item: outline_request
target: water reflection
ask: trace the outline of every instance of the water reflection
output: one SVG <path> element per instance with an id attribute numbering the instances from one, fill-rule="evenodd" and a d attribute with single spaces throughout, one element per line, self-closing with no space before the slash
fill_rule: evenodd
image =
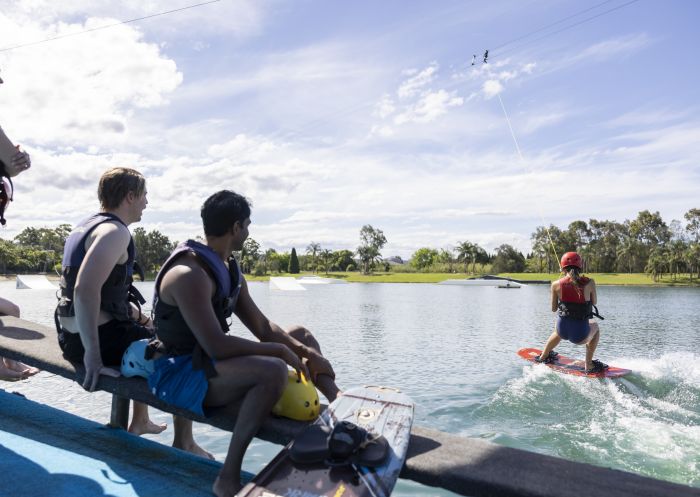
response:
<path id="1" fill-rule="evenodd" d="M 598 356 L 606 362 L 635 370 L 625 381 L 601 381 L 564 376 L 525 362 L 514 353 L 525 346 L 541 347 L 553 328 L 548 286 L 529 286 L 514 290 L 421 284 L 372 284 L 316 285 L 303 292 L 270 291 L 267 283 L 249 283 L 250 292 L 257 304 L 271 319 L 284 327 L 302 323 L 315 333 L 336 371 L 339 384 L 346 387 L 371 383 L 399 387 L 416 401 L 416 423 L 454 433 L 491 439 L 499 443 L 700 485 L 700 468 L 695 464 L 700 445 L 697 427 L 700 411 L 700 288 L 599 287 L 602 336 Z M 52 327 L 53 291 L 15 291 L 13 282 L 0 282 L 0 295 L 19 303 L 24 317 Z M 262 466 L 277 449 L 255 444 L 247 464 Z M 226 452 L 227 434 L 220 442 L 218 432 L 207 430 L 201 435 L 218 455 Z M 670 466 L 655 459 L 654 453 L 663 440 L 667 442 L 667 453 L 675 454 Z M 558 349 L 563 354 L 581 358 L 584 349 L 564 342 Z M 232 333 L 252 339 L 252 335 L 235 320 Z M 44 395 L 40 379 L 21 387 Z M 152 294 L 152 283 L 140 284 L 143 295 Z"/>

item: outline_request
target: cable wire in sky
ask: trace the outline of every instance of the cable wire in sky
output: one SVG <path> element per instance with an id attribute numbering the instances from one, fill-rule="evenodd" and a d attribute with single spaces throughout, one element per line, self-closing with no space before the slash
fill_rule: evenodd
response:
<path id="1" fill-rule="evenodd" d="M 605 4 L 609 3 L 614 0 L 605 0 L 605 1 L 571 15 L 565 17 L 547 25 L 510 40 L 497 46 L 490 49 L 490 50 L 495 51 L 506 46 L 511 44 L 515 42 L 531 36 L 563 22 L 595 9 Z"/>
<path id="2" fill-rule="evenodd" d="M 26 47 L 45 43 L 61 39 L 80 35 L 96 31 L 110 28 L 121 25 L 135 22 L 182 11 L 210 4 L 218 2 L 221 0 L 210 0 L 208 1 L 191 5 L 180 8 L 153 14 L 141 17 L 89 29 L 73 33 L 65 34 L 41 40 L 0 48 L 0 52 L 3 52 Z"/>
<path id="3" fill-rule="evenodd" d="M 595 15 L 587 18 L 554 31 L 542 36 L 518 45 L 500 52 L 495 52 L 497 53 L 490 58 L 502 56 L 503 54 L 511 52 L 531 43 L 533 43 L 562 32 L 587 22 L 637 2 L 640 0 L 632 0 L 612 8 Z"/>

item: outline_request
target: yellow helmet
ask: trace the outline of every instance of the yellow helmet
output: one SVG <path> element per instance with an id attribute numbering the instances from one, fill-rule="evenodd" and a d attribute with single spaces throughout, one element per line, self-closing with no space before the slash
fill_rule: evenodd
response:
<path id="1" fill-rule="evenodd" d="M 272 413 L 279 416 L 301 421 L 313 421 L 318 417 L 320 410 L 320 404 L 318 395 L 315 387 L 311 381 L 307 380 L 303 377 L 299 378 L 295 370 L 288 371 L 288 383 L 281 397 L 272 409 Z"/>

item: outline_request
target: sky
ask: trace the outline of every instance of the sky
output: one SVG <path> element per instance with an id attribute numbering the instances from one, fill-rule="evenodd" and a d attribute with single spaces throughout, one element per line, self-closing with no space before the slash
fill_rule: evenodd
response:
<path id="1" fill-rule="evenodd" d="M 451 248 L 466 240 L 492 251 L 505 242 L 527 253 L 536 227 L 553 224 L 565 229 L 572 220 L 633 220 L 641 210 L 658 211 L 668 223 L 700 205 L 700 62 L 698 58 L 700 3 L 686 0 L 588 0 L 401 1 L 226 0 L 126 24 L 117 23 L 191 5 L 197 0 L 90 0 L 0 0 L 0 126 L 32 155 L 32 169 L 15 179 L 15 197 L 0 236 L 9 240 L 27 226 L 48 227 L 75 222 L 98 210 L 95 187 L 102 172 L 113 166 L 133 167 L 146 175 L 149 204 L 139 225 L 179 241 L 202 235 L 199 207 L 209 195 L 225 187 L 245 195 L 253 204 L 251 235 L 265 249 L 304 251 L 313 240 L 325 249 L 356 249 L 363 224 L 383 230 L 388 242 L 381 253 L 407 258 L 420 247 Z"/>

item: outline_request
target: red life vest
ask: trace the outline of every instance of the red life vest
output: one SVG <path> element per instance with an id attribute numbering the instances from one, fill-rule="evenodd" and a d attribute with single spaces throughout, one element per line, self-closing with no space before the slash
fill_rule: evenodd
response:
<path id="1" fill-rule="evenodd" d="M 576 285 L 568 275 L 559 280 L 561 294 L 560 301 L 568 303 L 586 303 L 584 288 L 590 279 L 586 277 L 579 277 L 579 285 Z"/>

